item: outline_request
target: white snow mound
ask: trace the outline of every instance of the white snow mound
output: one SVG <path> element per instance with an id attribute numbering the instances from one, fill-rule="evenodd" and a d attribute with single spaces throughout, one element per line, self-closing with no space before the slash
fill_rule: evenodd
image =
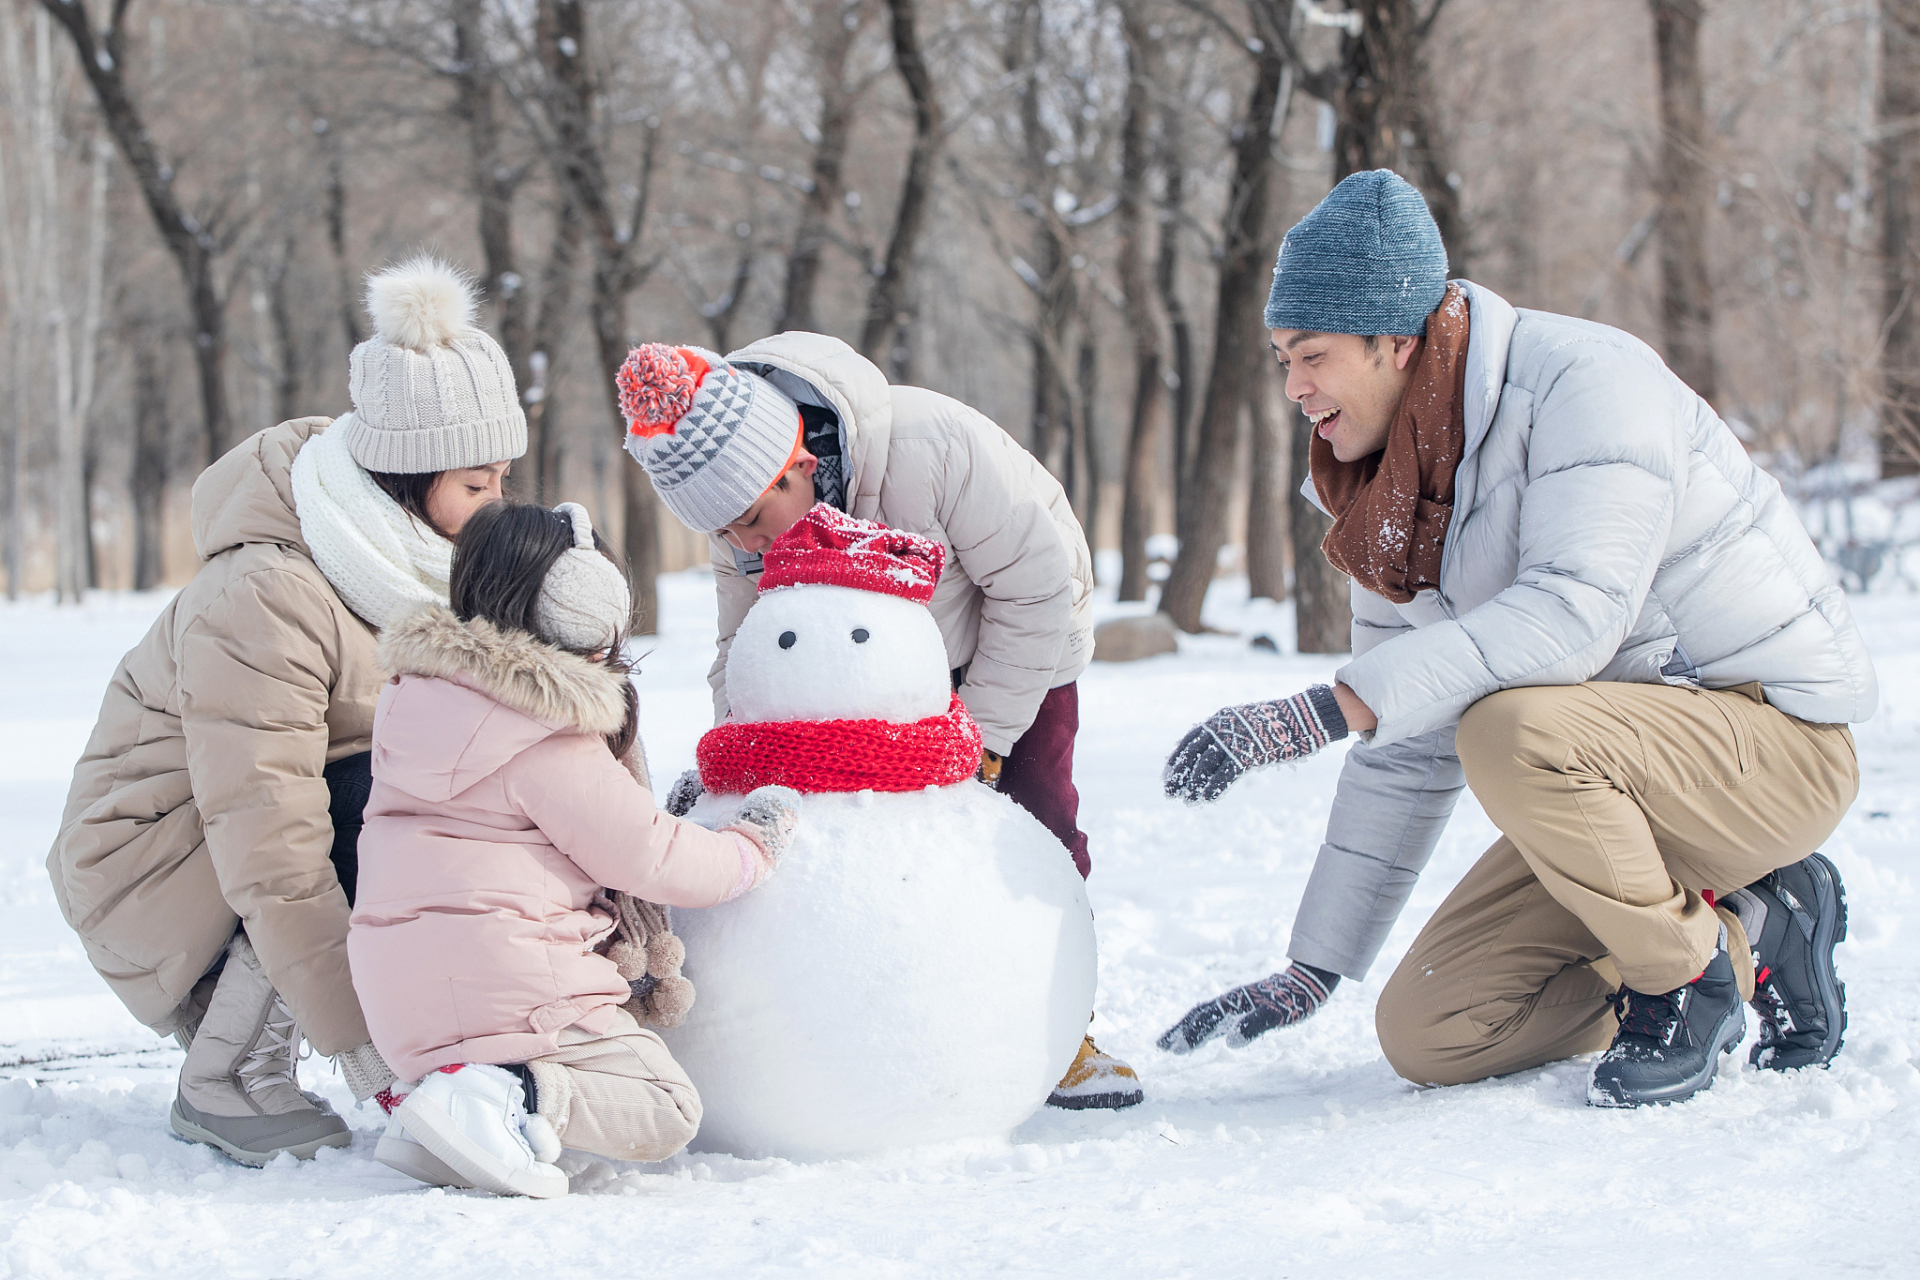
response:
<path id="1" fill-rule="evenodd" d="M 1095 992 L 1096 942 L 1084 885 L 1064 847 L 1027 811 L 975 781 L 915 792 L 808 795 L 794 844 L 772 877 L 754 891 L 718 908 L 674 912 L 697 997 L 685 1024 L 662 1035 L 701 1093 L 705 1117 L 692 1148 L 752 1158 L 830 1159 L 969 1138 L 1003 1138 L 1038 1109 L 1068 1067 L 1086 1030 Z M 730 819 L 740 797 L 708 795 L 689 816 L 713 827 Z"/>

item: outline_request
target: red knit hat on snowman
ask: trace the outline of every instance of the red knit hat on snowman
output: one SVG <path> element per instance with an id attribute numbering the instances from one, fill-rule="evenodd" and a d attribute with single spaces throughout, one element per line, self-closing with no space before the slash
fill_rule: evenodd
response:
<path id="1" fill-rule="evenodd" d="M 762 785 L 785 785 L 802 792 L 905 791 L 954 784 L 973 776 L 981 760 L 981 732 L 956 694 L 950 694 L 947 713 L 909 722 L 868 719 L 726 722 L 701 737 L 696 754 L 702 784 L 709 793 L 744 793 Z M 851 517 L 823 503 L 816 506 L 764 552 L 760 593 L 801 586 L 837 586 L 895 596 L 925 606 L 931 599 L 946 557 L 943 546 L 931 539 Z"/>

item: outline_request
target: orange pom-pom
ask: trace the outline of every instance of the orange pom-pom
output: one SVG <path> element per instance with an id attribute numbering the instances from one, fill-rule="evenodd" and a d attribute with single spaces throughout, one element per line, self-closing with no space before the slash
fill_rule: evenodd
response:
<path id="1" fill-rule="evenodd" d="M 659 343 L 648 343 L 633 349 L 616 375 L 621 411 L 631 435 L 649 437 L 673 432 L 680 418 L 691 410 L 696 389 L 711 366 L 696 352 Z"/>

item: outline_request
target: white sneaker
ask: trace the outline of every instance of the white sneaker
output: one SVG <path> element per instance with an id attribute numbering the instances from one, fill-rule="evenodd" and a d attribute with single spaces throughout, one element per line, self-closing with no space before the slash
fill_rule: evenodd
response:
<path id="1" fill-rule="evenodd" d="M 460 1064 L 429 1073 L 393 1113 L 404 1132 L 477 1189 L 546 1199 L 568 1193 L 568 1177 L 551 1163 L 539 1159 L 529 1142 L 523 1089 L 517 1076 L 497 1066 L 482 1064 Z"/>
<path id="2" fill-rule="evenodd" d="M 425 1146 L 408 1134 L 397 1115 L 393 1115 L 375 1150 L 375 1158 L 382 1163 L 420 1182 L 430 1185 L 470 1189 L 474 1185 L 461 1176 Z"/>

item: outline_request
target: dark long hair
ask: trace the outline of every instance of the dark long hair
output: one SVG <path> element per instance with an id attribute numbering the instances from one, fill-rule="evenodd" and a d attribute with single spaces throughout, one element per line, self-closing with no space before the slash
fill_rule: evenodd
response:
<path id="1" fill-rule="evenodd" d="M 563 648 L 554 638 L 542 633 L 534 616 L 541 587 L 557 560 L 574 545 L 573 524 L 566 514 L 530 503 L 496 502 L 483 506 L 469 518 L 455 543 L 450 580 L 450 606 L 462 622 L 482 618 L 499 628 L 522 631 L 548 644 Z M 630 681 L 622 680 L 627 711 L 622 729 L 605 737 L 614 756 L 624 758 L 637 736 L 637 698 Z M 622 624 L 600 661 L 623 677 L 632 669 L 623 652 L 629 632 Z M 610 545 L 595 531 L 595 549 L 621 568 Z"/>
<path id="2" fill-rule="evenodd" d="M 426 498 L 434 483 L 443 472 L 399 473 L 369 472 L 369 476 L 379 488 L 406 512 L 436 534 L 450 541 L 454 540 L 428 515 Z"/>

